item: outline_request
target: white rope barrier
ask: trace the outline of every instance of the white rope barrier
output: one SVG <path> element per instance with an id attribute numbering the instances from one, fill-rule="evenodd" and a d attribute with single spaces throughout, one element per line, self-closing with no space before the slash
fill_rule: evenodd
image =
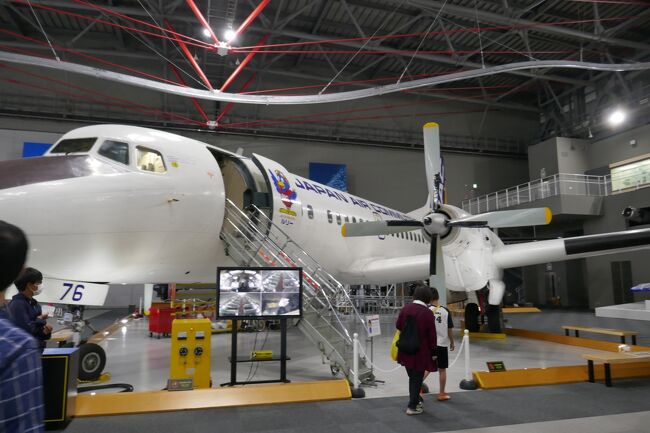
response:
<path id="1" fill-rule="evenodd" d="M 381 368 L 375 363 L 370 359 L 358 340 L 357 341 L 359 344 L 358 348 L 363 357 L 365 357 L 367 363 L 368 363 L 375 369 L 380 372 L 385 373 L 391 373 L 401 368 L 401 365 L 397 365 L 395 368 L 387 370 Z M 462 353 L 465 346 L 465 338 L 463 338 L 460 347 L 459 347 L 455 358 L 451 364 L 449 364 L 448 368 L 451 368 L 456 362 L 459 358 L 461 353 Z"/>

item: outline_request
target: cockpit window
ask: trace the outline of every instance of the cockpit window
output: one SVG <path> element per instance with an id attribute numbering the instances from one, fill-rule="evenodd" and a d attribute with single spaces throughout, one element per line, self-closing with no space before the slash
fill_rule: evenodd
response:
<path id="1" fill-rule="evenodd" d="M 158 173 L 166 173 L 166 168 L 162 156 L 159 152 L 154 150 L 137 146 L 137 164 L 138 168 L 142 170 L 147 171 Z"/>
<path id="2" fill-rule="evenodd" d="M 99 149 L 98 154 L 106 157 L 117 162 L 127 165 L 129 164 L 129 147 L 128 143 L 121 142 L 110 140 L 105 140 Z"/>
<path id="3" fill-rule="evenodd" d="M 77 139 L 66 139 L 59 142 L 50 152 L 52 154 L 58 153 L 59 154 L 64 154 L 84 152 L 89 152 L 97 140 L 97 138 L 81 138 Z"/>

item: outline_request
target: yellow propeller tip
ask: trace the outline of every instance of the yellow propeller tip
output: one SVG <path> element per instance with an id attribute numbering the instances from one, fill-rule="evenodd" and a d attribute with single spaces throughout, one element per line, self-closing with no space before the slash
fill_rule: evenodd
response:
<path id="1" fill-rule="evenodd" d="M 550 208 L 546 207 L 545 210 L 545 224 L 549 224 L 551 221 L 553 216 L 551 211 Z"/>
<path id="2" fill-rule="evenodd" d="M 437 123 L 433 122 L 428 122 L 422 127 L 425 128 L 436 128 L 440 126 Z"/>

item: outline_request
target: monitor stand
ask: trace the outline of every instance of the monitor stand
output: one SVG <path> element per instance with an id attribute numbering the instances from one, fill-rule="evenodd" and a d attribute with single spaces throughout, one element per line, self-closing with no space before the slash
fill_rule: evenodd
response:
<path id="1" fill-rule="evenodd" d="M 230 382 L 222 383 L 221 386 L 230 386 L 250 384 L 271 383 L 290 383 L 286 376 L 286 361 L 291 359 L 286 356 L 286 352 L 287 318 L 280 318 L 281 346 L 281 352 L 279 357 L 275 356 L 268 359 L 253 359 L 249 356 L 237 357 L 237 338 L 238 320 L 232 320 L 232 332 L 231 355 L 229 358 L 231 365 L 231 373 Z M 245 362 L 268 362 L 271 361 L 280 361 L 280 379 L 249 381 L 241 382 L 237 380 L 237 364 Z"/>

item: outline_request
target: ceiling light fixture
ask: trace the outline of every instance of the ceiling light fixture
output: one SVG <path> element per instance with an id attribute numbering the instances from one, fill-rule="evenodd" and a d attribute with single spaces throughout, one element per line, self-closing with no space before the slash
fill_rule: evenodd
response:
<path id="1" fill-rule="evenodd" d="M 202 32 L 205 37 L 209 37 L 211 36 L 211 32 L 210 29 L 204 27 L 202 30 Z"/>
<path id="2" fill-rule="evenodd" d="M 234 30 L 230 29 L 229 29 L 224 32 L 224 37 L 227 42 L 230 42 L 236 38 L 236 33 Z"/>
<path id="3" fill-rule="evenodd" d="M 609 116 L 608 119 L 608 123 L 612 126 L 617 126 L 621 124 L 625 121 L 626 117 L 626 113 L 622 109 L 618 108 L 612 112 Z"/>

